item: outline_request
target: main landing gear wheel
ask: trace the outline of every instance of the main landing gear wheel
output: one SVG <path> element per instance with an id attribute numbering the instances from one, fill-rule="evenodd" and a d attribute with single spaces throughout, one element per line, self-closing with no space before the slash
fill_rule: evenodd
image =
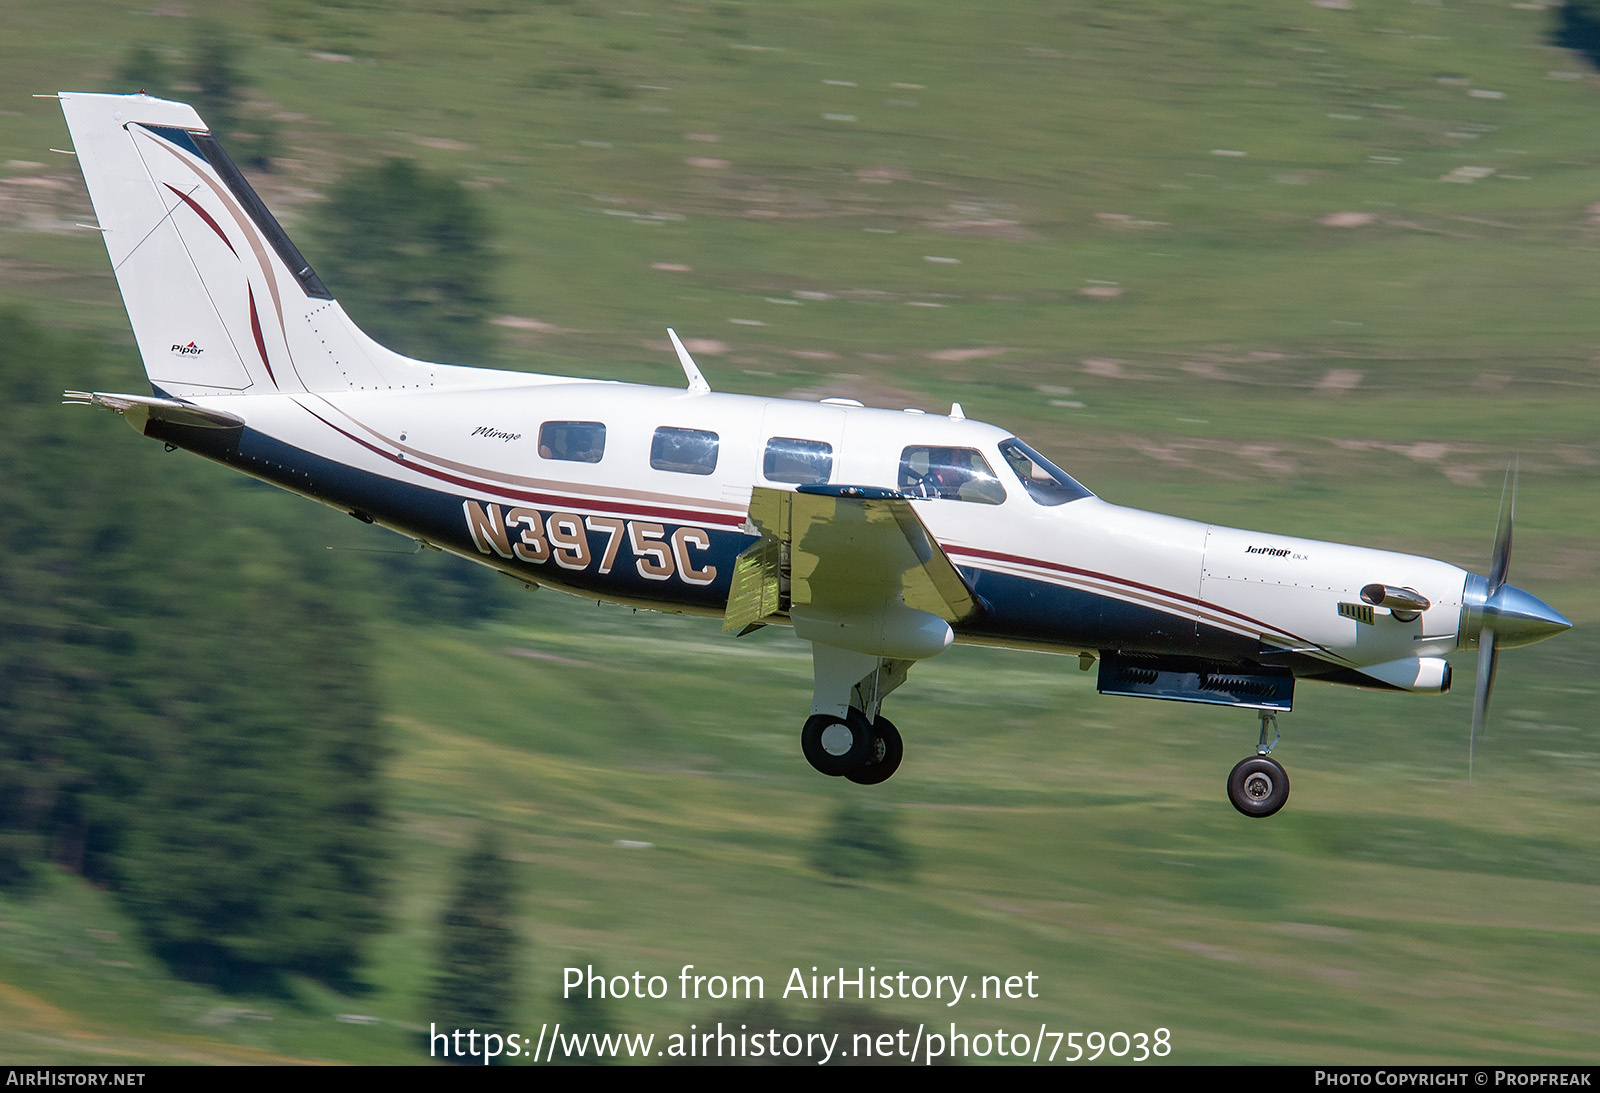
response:
<path id="1" fill-rule="evenodd" d="M 895 725 L 886 718 L 880 716 L 873 723 L 873 749 L 863 767 L 846 773 L 845 777 L 859 785 L 876 785 L 888 780 L 898 768 L 903 756 L 903 741 Z"/>
<path id="2" fill-rule="evenodd" d="M 802 751 L 808 761 L 817 771 L 830 776 L 843 776 L 861 769 L 873 758 L 877 739 L 872 727 L 861 712 L 852 707 L 844 718 L 823 714 L 814 715 L 805 722 L 801 739 Z"/>
<path id="3" fill-rule="evenodd" d="M 1234 767 L 1228 779 L 1228 794 L 1233 805 L 1240 813 L 1253 818 L 1267 817 L 1279 811 L 1287 801 L 1290 789 L 1288 776 L 1283 766 L 1269 756 L 1257 755 L 1243 760 Z"/>

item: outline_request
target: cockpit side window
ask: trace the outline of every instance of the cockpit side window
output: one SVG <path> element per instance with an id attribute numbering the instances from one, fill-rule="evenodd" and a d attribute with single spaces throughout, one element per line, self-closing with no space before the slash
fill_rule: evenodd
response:
<path id="1" fill-rule="evenodd" d="M 598 463 L 603 457 L 606 438 L 606 427 L 603 423 L 580 421 L 554 421 L 541 424 L 539 436 L 539 453 L 542 458 L 563 461 Z"/>
<path id="2" fill-rule="evenodd" d="M 831 475 L 833 460 L 833 447 L 826 442 L 784 437 L 774 437 L 767 442 L 763 459 L 763 476 L 770 481 L 802 485 L 827 483 Z"/>
<path id="3" fill-rule="evenodd" d="M 1090 491 L 1019 439 L 1011 438 L 999 444 L 1000 453 L 1032 499 L 1043 506 L 1055 506 L 1092 496 Z"/>
<path id="4" fill-rule="evenodd" d="M 1004 488 L 981 453 L 974 449 L 924 446 L 909 446 L 902 450 L 898 490 L 912 497 L 963 501 L 990 504 L 1002 504 L 1006 496 Z"/>

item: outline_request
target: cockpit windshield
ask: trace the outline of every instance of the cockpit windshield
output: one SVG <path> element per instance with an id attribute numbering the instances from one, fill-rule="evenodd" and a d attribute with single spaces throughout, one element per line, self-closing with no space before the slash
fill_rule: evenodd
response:
<path id="1" fill-rule="evenodd" d="M 1033 500 L 1045 506 L 1055 506 L 1092 496 L 1090 491 L 1019 439 L 1014 437 L 1001 442 L 999 449 L 1007 464 Z"/>

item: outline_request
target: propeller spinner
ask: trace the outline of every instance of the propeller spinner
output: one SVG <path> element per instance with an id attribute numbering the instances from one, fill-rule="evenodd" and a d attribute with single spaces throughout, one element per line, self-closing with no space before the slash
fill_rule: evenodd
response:
<path id="1" fill-rule="evenodd" d="M 1507 472 L 1488 577 L 1469 573 L 1465 583 L 1459 643 L 1462 648 L 1478 647 L 1479 652 L 1472 725 L 1469 740 L 1469 777 L 1471 776 L 1475 746 L 1485 730 L 1500 648 L 1532 644 L 1571 628 L 1571 622 L 1540 599 L 1507 582 L 1513 534 L 1517 468 L 1515 461 Z"/>

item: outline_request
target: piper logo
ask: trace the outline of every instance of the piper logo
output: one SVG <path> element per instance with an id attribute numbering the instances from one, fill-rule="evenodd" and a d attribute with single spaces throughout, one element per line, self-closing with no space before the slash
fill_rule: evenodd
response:
<path id="1" fill-rule="evenodd" d="M 198 346 L 193 340 L 186 345 L 183 345 L 175 343 L 171 345 L 170 350 L 173 354 L 181 356 L 195 356 L 202 355 L 204 350 Z"/>

